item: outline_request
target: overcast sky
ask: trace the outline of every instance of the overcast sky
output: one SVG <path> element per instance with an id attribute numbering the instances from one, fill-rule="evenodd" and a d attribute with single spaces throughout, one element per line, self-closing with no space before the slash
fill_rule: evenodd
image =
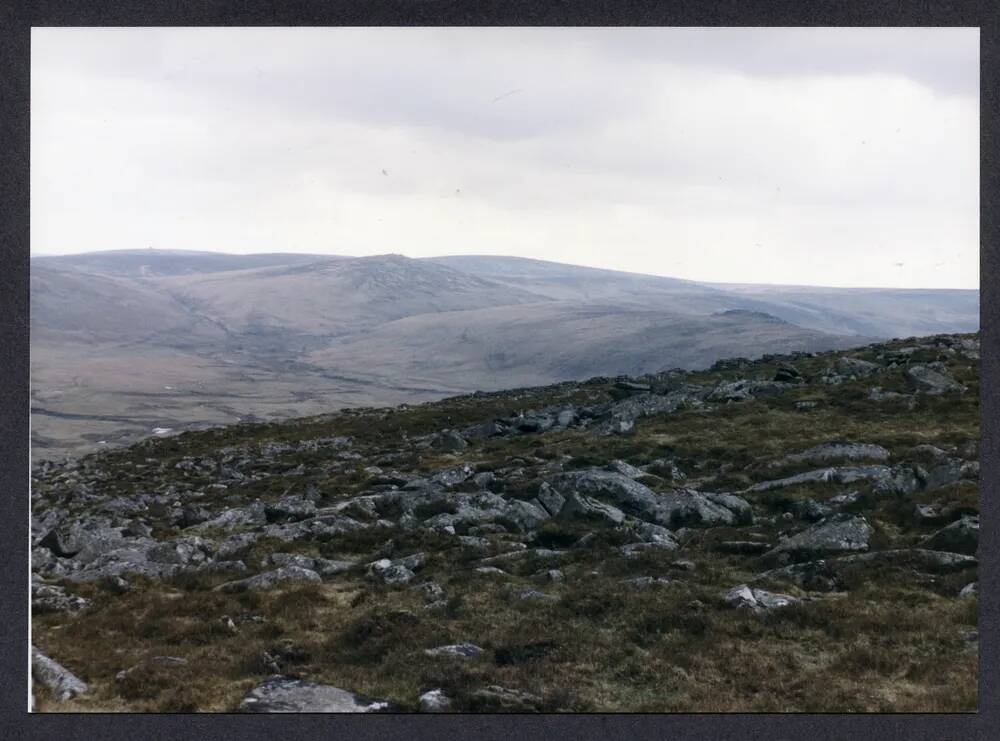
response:
<path id="1" fill-rule="evenodd" d="M 977 29 L 34 29 L 32 37 L 31 251 L 48 254 L 145 247 L 246 252 L 298 251 L 350 255 L 400 253 L 413 257 L 454 254 L 506 254 L 709 281 L 827 285 L 974 288 L 979 284 L 979 34 Z"/>

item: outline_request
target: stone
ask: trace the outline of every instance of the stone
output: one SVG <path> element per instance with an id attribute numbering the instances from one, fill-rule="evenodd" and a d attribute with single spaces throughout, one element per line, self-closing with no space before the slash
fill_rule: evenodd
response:
<path id="1" fill-rule="evenodd" d="M 841 441 L 820 444 L 799 453 L 786 456 L 781 462 L 798 462 L 821 463 L 846 460 L 853 461 L 873 460 L 878 461 L 887 461 L 890 457 L 889 450 L 880 445 L 864 443 Z"/>
<path id="2" fill-rule="evenodd" d="M 566 496 L 575 493 L 611 502 L 626 513 L 637 515 L 651 514 L 657 506 L 658 498 L 654 492 L 644 485 L 619 473 L 593 469 L 559 474 L 548 480 L 553 489 Z"/>
<path id="3" fill-rule="evenodd" d="M 604 428 L 605 434 L 609 435 L 628 436 L 634 434 L 635 430 L 635 421 L 631 419 L 616 418 L 608 422 Z"/>
<path id="4" fill-rule="evenodd" d="M 735 525 L 742 520 L 746 522 L 746 515 L 749 510 L 749 504 L 736 496 L 732 499 L 745 505 L 739 515 L 723 504 L 712 500 L 708 495 L 689 489 L 676 489 L 659 495 L 652 512 L 647 514 L 647 518 L 659 524 L 672 529 L 687 527 L 710 527 L 722 525 Z"/>
<path id="5" fill-rule="evenodd" d="M 681 470 L 673 460 L 660 458 L 653 461 L 642 467 L 646 473 L 658 476 L 669 481 L 684 481 L 687 477 L 685 473 Z"/>
<path id="6" fill-rule="evenodd" d="M 833 512 L 833 508 L 828 504 L 818 502 L 812 499 L 795 500 L 789 504 L 789 511 L 797 517 L 812 522 L 816 522 L 828 516 Z"/>
<path id="7" fill-rule="evenodd" d="M 313 501 L 296 497 L 294 498 L 287 498 L 265 505 L 264 514 L 268 523 L 279 523 L 296 522 L 313 517 L 316 513 L 316 506 Z"/>
<path id="8" fill-rule="evenodd" d="M 675 542 L 640 542 L 625 545 L 620 547 L 620 552 L 627 557 L 632 557 L 641 553 L 659 549 L 666 550 L 676 550 L 680 546 Z"/>
<path id="9" fill-rule="evenodd" d="M 426 713 L 437 713 L 450 712 L 453 707 L 453 700 L 442 689 L 434 689 L 421 694 L 418 701 L 419 705 L 419 711 Z"/>
<path id="10" fill-rule="evenodd" d="M 239 711 L 254 713 L 368 713 L 387 712 L 393 710 L 392 705 L 387 701 L 366 697 L 329 685 L 318 684 L 298 679 L 283 677 L 273 677 L 254 688 L 244 697 L 239 707 Z"/>
<path id="11" fill-rule="evenodd" d="M 549 514 L 539 503 L 513 499 L 507 501 L 503 511 L 502 520 L 510 525 L 518 532 L 527 532 L 535 529 L 550 518 Z"/>
<path id="12" fill-rule="evenodd" d="M 154 563 L 175 564 L 184 566 L 202 564 L 212 556 L 211 543 L 199 537 L 188 537 L 169 541 L 163 542 L 149 549 L 146 554 L 149 561 Z"/>
<path id="13" fill-rule="evenodd" d="M 520 592 L 519 597 L 520 601 L 525 601 L 551 603 L 557 602 L 559 598 L 553 595 L 551 595 L 529 588 Z"/>
<path id="14" fill-rule="evenodd" d="M 181 508 L 179 515 L 175 520 L 175 524 L 180 528 L 185 529 L 206 522 L 211 519 L 211 515 L 208 510 L 203 507 L 189 506 L 185 506 Z"/>
<path id="15" fill-rule="evenodd" d="M 139 669 L 146 667 L 158 666 L 165 667 L 174 667 L 187 665 L 187 660 L 181 657 L 165 656 L 154 656 L 143 662 L 124 670 L 118 672 L 115 677 L 116 681 L 122 682 Z"/>
<path id="16" fill-rule="evenodd" d="M 639 479 L 647 473 L 636 467 L 621 460 L 615 460 L 606 466 L 607 470 L 616 472 L 633 479 Z"/>
<path id="17" fill-rule="evenodd" d="M 924 488 L 928 490 L 932 490 L 956 483 L 966 476 L 963 475 L 963 468 L 966 464 L 961 459 L 955 458 L 947 458 L 935 466 L 930 469 L 923 483 Z M 974 478 L 978 476 L 978 470 L 976 470 L 976 476 L 971 476 L 968 478 Z"/>
<path id="18" fill-rule="evenodd" d="M 881 367 L 874 363 L 856 358 L 846 357 L 842 357 L 837 360 L 835 367 L 836 372 L 842 376 L 859 378 L 869 376 L 880 371 Z"/>
<path id="19" fill-rule="evenodd" d="M 749 502 L 737 496 L 726 493 L 720 493 L 704 492 L 700 494 L 710 502 L 728 510 L 734 515 L 734 524 L 738 526 L 748 526 L 753 524 L 754 520 L 753 511 Z"/>
<path id="20" fill-rule="evenodd" d="M 288 583 L 315 582 L 321 582 L 321 576 L 314 571 L 296 566 L 289 566 L 259 574 L 242 580 L 227 582 L 215 587 L 215 591 L 234 593 L 249 591 L 260 591 L 273 589 Z"/>
<path id="21" fill-rule="evenodd" d="M 966 516 L 944 527 L 922 541 L 920 546 L 927 549 L 974 555 L 978 549 L 979 527 L 979 516 Z"/>
<path id="22" fill-rule="evenodd" d="M 603 521 L 615 525 L 621 524 L 625 519 L 625 514 L 620 510 L 612 505 L 600 501 L 595 498 L 571 492 L 566 498 L 563 506 L 558 515 L 559 519 L 579 519 L 597 521 Z"/>
<path id="23" fill-rule="evenodd" d="M 479 574 L 488 575 L 507 576 L 508 573 L 497 567 L 491 566 L 482 566 L 474 568 L 474 571 Z"/>
<path id="24" fill-rule="evenodd" d="M 65 588 L 57 585 L 46 584 L 33 581 L 31 585 L 31 605 L 33 614 L 40 614 L 50 612 L 73 612 L 83 610 L 91 605 L 91 600 L 70 594 Z"/>
<path id="25" fill-rule="evenodd" d="M 784 594 L 770 592 L 762 589 L 753 588 L 745 584 L 741 584 L 728 591 L 723 597 L 724 601 L 731 606 L 741 609 L 747 609 L 759 613 L 788 606 L 800 602 L 797 598 Z"/>
<path id="26" fill-rule="evenodd" d="M 457 432 L 453 430 L 446 430 L 439 433 L 433 438 L 431 443 L 432 447 L 438 448 L 451 451 L 461 451 L 468 448 L 468 442 Z"/>
<path id="27" fill-rule="evenodd" d="M 566 500 L 562 495 L 557 492 L 546 482 L 542 482 L 539 487 L 539 490 L 536 498 L 541 505 L 550 515 L 555 516 L 559 514 Z"/>
<path id="28" fill-rule="evenodd" d="M 416 586 L 415 589 L 422 594 L 425 601 L 430 603 L 445 599 L 445 590 L 436 582 L 430 581 Z"/>
<path id="29" fill-rule="evenodd" d="M 394 562 L 389 559 L 384 558 L 369 564 L 366 574 L 369 579 L 380 581 L 388 585 L 401 585 L 410 582 L 415 576 L 413 570 L 398 562 Z"/>
<path id="30" fill-rule="evenodd" d="M 31 647 L 31 678 L 46 687 L 59 702 L 64 702 L 77 696 L 88 692 L 88 685 L 60 664 L 44 654 L 36 648 Z"/>
<path id="31" fill-rule="evenodd" d="M 891 478 L 894 470 L 886 465 L 868 465 L 831 467 L 809 471 L 779 479 L 755 483 L 743 491 L 748 493 L 765 491 L 811 483 L 828 483 L 847 484 L 863 480 L 879 481 Z"/>
<path id="32" fill-rule="evenodd" d="M 480 490 L 497 491 L 501 489 L 502 485 L 502 481 L 498 478 L 494 472 L 489 471 L 475 474 L 473 477 L 473 482 Z"/>
<path id="33" fill-rule="evenodd" d="M 757 576 L 754 581 L 760 580 L 785 582 L 793 584 L 807 591 L 828 592 L 837 590 L 840 586 L 837 577 L 836 571 L 826 560 L 818 560 L 804 563 L 794 564 L 784 567 L 767 571 Z"/>
<path id="34" fill-rule="evenodd" d="M 441 646 L 424 650 L 424 654 L 428 656 L 435 657 L 472 658 L 479 656 L 483 653 L 483 648 L 470 643 L 461 643 Z"/>
<path id="35" fill-rule="evenodd" d="M 906 374 L 908 379 L 917 392 L 933 395 L 938 395 L 951 392 L 960 392 L 966 389 L 946 372 L 935 370 L 926 365 L 913 365 L 907 368 Z"/>
<path id="36" fill-rule="evenodd" d="M 977 567 L 979 561 L 973 556 L 964 554 L 918 548 L 881 551 L 845 556 L 830 561 L 831 566 L 839 571 L 859 566 L 893 567 L 938 574 L 951 573 Z"/>
<path id="37" fill-rule="evenodd" d="M 958 594 L 959 598 L 966 599 L 976 597 L 978 596 L 978 582 L 972 582 L 963 587 Z"/>
<path id="38" fill-rule="evenodd" d="M 431 483 L 448 488 L 456 486 L 471 478 L 475 473 L 473 469 L 467 463 L 463 465 L 441 471 L 434 475 L 430 479 Z"/>
<path id="39" fill-rule="evenodd" d="M 676 549 L 679 545 L 671 531 L 664 527 L 653 523 L 641 522 L 634 522 L 629 524 L 628 529 L 640 542 L 661 544 Z"/>
<path id="40" fill-rule="evenodd" d="M 864 517 L 847 514 L 836 514 L 789 538 L 765 554 L 763 558 L 769 562 L 813 560 L 829 556 L 868 550 L 872 529 Z"/>
<path id="41" fill-rule="evenodd" d="M 804 381 L 801 373 L 794 366 L 784 365 L 778 368 L 772 380 L 785 383 L 800 383 Z"/>
<path id="42" fill-rule="evenodd" d="M 568 427 L 577 423 L 579 419 L 578 415 L 575 409 L 569 408 L 560 411 L 557 415 L 556 420 L 556 424 L 561 427 Z"/>
<path id="43" fill-rule="evenodd" d="M 624 579 L 623 583 L 633 588 L 642 590 L 654 587 L 667 586 L 673 583 L 668 579 L 660 577 L 644 576 Z"/>

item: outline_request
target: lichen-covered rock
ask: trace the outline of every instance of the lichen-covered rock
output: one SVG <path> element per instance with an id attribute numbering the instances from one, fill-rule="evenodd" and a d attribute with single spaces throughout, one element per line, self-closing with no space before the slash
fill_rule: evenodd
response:
<path id="1" fill-rule="evenodd" d="M 598 521 L 603 521 L 616 525 L 621 524 L 625 519 L 625 514 L 616 507 L 591 497 L 579 494 L 571 491 L 566 498 L 565 502 L 558 515 L 559 519 L 578 519 Z"/>
<path id="2" fill-rule="evenodd" d="M 979 526 L 979 519 L 976 515 L 961 518 L 939 530 L 921 542 L 921 546 L 928 549 L 973 555 L 978 551 Z"/>
<path id="3" fill-rule="evenodd" d="M 800 602 L 797 598 L 784 594 L 770 592 L 766 590 L 755 588 L 742 584 L 731 589 L 723 597 L 724 601 L 731 606 L 752 611 L 758 613 L 788 606 Z"/>
<path id="4" fill-rule="evenodd" d="M 433 657 L 473 658 L 479 656 L 483 653 L 483 649 L 475 644 L 466 643 L 439 646 L 434 648 L 425 649 L 423 654 Z"/>
<path id="5" fill-rule="evenodd" d="M 84 609 L 91 605 L 91 600 L 70 594 L 64 587 L 33 581 L 31 585 L 32 609 L 35 614 L 40 614 L 48 612 L 72 612 Z"/>
<path id="6" fill-rule="evenodd" d="M 274 677 L 255 687 L 244 697 L 239 707 L 240 711 L 254 713 L 374 713 L 391 711 L 394 707 L 387 701 L 374 699 L 353 693 L 330 685 L 318 684 L 302 680 L 283 677 Z"/>
<path id="7" fill-rule="evenodd" d="M 781 562 L 813 560 L 835 555 L 868 550 L 872 529 L 866 520 L 861 516 L 846 514 L 838 514 L 827 518 L 806 530 L 789 538 L 764 555 L 765 562 L 780 564 Z"/>
<path id="8" fill-rule="evenodd" d="M 47 688 L 59 702 L 64 702 L 88 691 L 88 685 L 63 666 L 44 654 L 36 648 L 32 646 L 32 680 L 38 682 Z"/>
<path id="9" fill-rule="evenodd" d="M 260 591 L 273 589 L 288 583 L 305 582 L 321 582 L 322 580 L 319 574 L 314 571 L 296 566 L 290 566 L 259 574 L 245 579 L 225 583 L 216 587 L 216 591 L 235 593 L 249 591 Z"/>
<path id="10" fill-rule="evenodd" d="M 918 392 L 933 395 L 937 395 L 952 392 L 959 392 L 964 391 L 964 387 L 944 371 L 936 370 L 926 365 L 911 365 L 906 371 L 907 377 L 913 386 Z"/>
<path id="11" fill-rule="evenodd" d="M 786 456 L 778 462 L 793 462 L 824 463 L 830 461 L 841 461 L 845 460 L 854 461 L 870 460 L 885 461 L 889 460 L 890 452 L 882 446 L 868 443 L 864 443 L 841 441 L 835 441 L 818 445 L 801 452 Z"/>
<path id="12" fill-rule="evenodd" d="M 418 700 L 420 712 L 429 713 L 437 713 L 450 712 L 453 708 L 453 700 L 442 689 L 434 689 L 421 694 Z"/>
<path id="13" fill-rule="evenodd" d="M 734 495 L 731 500 L 727 496 L 717 495 L 718 500 L 714 501 L 709 495 L 688 489 L 676 489 L 670 492 L 659 494 L 653 512 L 645 514 L 647 518 L 659 524 L 672 529 L 684 527 L 707 527 L 748 523 L 752 518 L 748 502 Z"/>

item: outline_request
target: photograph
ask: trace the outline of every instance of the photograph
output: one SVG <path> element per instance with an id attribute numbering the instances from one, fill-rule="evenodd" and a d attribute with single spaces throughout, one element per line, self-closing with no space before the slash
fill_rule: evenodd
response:
<path id="1" fill-rule="evenodd" d="M 30 28 L 30 569 L 29 681 L 27 710 L 39 714 L 451 713 L 486 714 L 977 713 L 980 705 L 979 586 L 980 462 L 980 31 L 978 27 L 696 26 L 51 26 Z"/>

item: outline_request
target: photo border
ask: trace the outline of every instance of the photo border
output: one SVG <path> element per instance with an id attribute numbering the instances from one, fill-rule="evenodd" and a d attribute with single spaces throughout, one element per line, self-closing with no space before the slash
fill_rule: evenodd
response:
<path id="1" fill-rule="evenodd" d="M 279 731 L 291 738 L 430 739 L 459 735 L 478 738 L 577 739 L 789 738 L 966 739 L 999 737 L 997 670 L 1000 633 L 997 614 L 1000 583 L 997 525 L 1000 520 L 1000 448 L 997 379 L 1000 362 L 998 316 L 998 187 L 1000 167 L 996 121 L 1000 63 L 997 14 L 984 3 L 928 1 L 909 5 L 842 0 L 838 2 L 658 2 L 646 1 L 555 3 L 517 1 L 500 3 L 417 0 L 276 0 L 139 2 L 6 2 L 0 6 L 0 135 L 5 159 L 0 171 L 0 472 L 0 519 L 8 535 L 0 539 L 0 623 L 3 627 L 0 667 L 0 705 L 7 738 L 112 739 L 178 738 L 265 739 Z M 28 714 L 27 708 L 29 564 L 25 534 L 29 526 L 29 232 L 30 30 L 32 26 L 328 26 L 463 26 L 957 26 L 980 27 L 980 300 L 982 349 L 979 621 L 980 645 L 979 714 L 740 714 L 390 715 L 88 714 Z"/>

